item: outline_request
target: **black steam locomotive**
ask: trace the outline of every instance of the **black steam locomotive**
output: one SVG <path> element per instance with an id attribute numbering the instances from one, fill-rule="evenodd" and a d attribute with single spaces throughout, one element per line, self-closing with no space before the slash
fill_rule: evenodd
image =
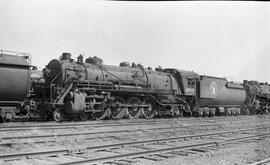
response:
<path id="1" fill-rule="evenodd" d="M 31 81 L 22 85 L 31 91 L 25 99 L 28 105 L 15 108 L 28 112 L 33 117 L 37 117 L 41 119 L 53 119 L 56 121 L 61 121 L 69 118 L 82 120 L 111 118 L 115 119 L 126 118 L 150 118 L 158 116 L 199 116 L 230 115 L 268 113 L 270 100 L 270 85 L 266 83 L 262 84 L 255 81 L 245 81 L 241 84 L 229 82 L 224 78 L 212 77 L 198 74 L 194 72 L 181 70 L 172 68 L 156 68 L 155 71 L 149 67 L 145 68 L 139 64 L 123 62 L 118 66 L 103 65 L 102 59 L 95 57 L 89 57 L 84 62 L 81 54 L 76 61 L 72 59 L 70 53 L 63 53 L 59 60 L 51 60 L 43 71 L 43 79 L 34 79 L 34 76 L 28 76 Z M 17 79 L 13 66 L 0 64 L 7 70 L 11 70 L 15 75 L 11 78 Z M 6 89 L 0 88 L 0 91 L 4 91 L 8 88 L 14 88 L 6 81 Z M 1 112 L 2 119 L 4 116 L 2 107 Z M 17 70 L 24 68 L 16 66 Z M 26 67 L 25 70 L 30 70 L 30 67 Z M 8 76 L 1 71 L 0 74 Z M 28 107 L 27 110 L 23 107 Z M 10 99 L 16 100 L 17 98 Z"/>

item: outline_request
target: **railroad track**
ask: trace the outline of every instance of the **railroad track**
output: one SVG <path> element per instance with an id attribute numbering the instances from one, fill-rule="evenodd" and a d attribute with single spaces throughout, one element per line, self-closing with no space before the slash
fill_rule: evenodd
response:
<path id="1" fill-rule="evenodd" d="M 75 164 L 101 162 L 126 158 L 142 156 L 163 152 L 167 152 L 171 151 L 187 149 L 193 149 L 210 146 L 214 146 L 238 141 L 242 141 L 254 138 L 263 137 L 268 137 L 270 134 L 269 130 L 266 132 L 270 127 L 257 127 L 255 128 L 225 131 L 211 133 L 190 135 L 174 137 L 137 141 L 126 142 L 110 144 L 105 145 L 87 146 L 83 148 L 79 148 L 63 149 L 43 151 L 31 152 L 20 153 L 8 154 L 0 155 L 0 160 L 7 161 L 19 159 L 27 157 L 29 159 L 37 157 L 45 159 L 45 161 L 47 157 L 58 155 L 71 155 L 81 159 L 80 160 L 72 159 L 77 161 L 67 162 L 63 164 Z M 126 152 L 111 156 L 104 156 L 97 158 L 92 158 L 82 159 L 81 154 L 91 151 L 99 152 L 108 151 L 115 148 L 140 148 L 145 150 L 144 151 L 132 152 L 126 153 Z M 174 143 L 168 146 L 177 146 L 175 147 L 170 147 L 154 148 L 148 147 L 145 145 L 159 145 L 164 146 L 164 143 Z M 175 143 L 180 142 L 178 141 L 184 142 L 181 146 L 174 144 Z M 236 137 L 231 138 L 230 136 L 234 136 L 242 135 L 240 137 Z M 266 131 L 262 133 L 258 133 L 258 131 Z M 202 138 L 204 142 L 199 142 Z M 197 144 L 190 144 L 190 140 L 193 143 Z M 206 143 L 205 141 L 206 137 L 208 139 Z"/>
<path id="2" fill-rule="evenodd" d="M 243 141 L 255 138 L 262 137 L 268 137 L 270 134 L 270 132 L 267 133 L 247 136 L 239 138 L 233 138 L 221 141 L 216 141 L 201 143 L 190 145 L 186 145 L 175 147 L 169 147 L 160 149 L 156 149 L 145 151 L 135 152 L 124 154 L 120 154 L 111 156 L 107 156 L 98 158 L 87 159 L 75 161 L 60 163 L 55 164 L 58 165 L 67 165 L 71 164 L 73 165 L 78 164 L 82 164 L 86 163 L 88 164 L 100 162 L 110 163 L 114 163 L 117 164 L 117 161 L 125 161 L 126 158 L 128 162 L 131 158 L 144 158 L 152 160 L 150 159 L 152 158 L 147 156 L 157 154 L 158 156 L 170 158 L 168 157 L 175 157 L 171 155 L 183 155 L 183 150 L 189 150 L 194 151 L 205 152 L 205 147 L 218 146 Z M 258 164 L 255 165 L 262 165 L 262 163 Z M 176 152 L 179 151 L 180 149 L 180 152 Z M 159 153 L 164 153 L 162 154 Z"/>
<path id="3" fill-rule="evenodd" d="M 270 133 L 266 133 L 262 134 L 255 135 L 249 136 L 247 136 L 239 138 L 233 138 L 217 142 L 216 141 L 201 143 L 199 143 L 191 145 L 186 145 L 175 147 L 169 147 L 160 149 L 156 149 L 145 151 L 135 152 L 124 154 L 120 154 L 111 156 L 107 156 L 98 158 L 87 159 L 76 161 L 66 162 L 62 163 L 58 163 L 55 165 L 66 165 L 73 164 L 71 165 L 80 164 L 85 164 L 85 163 L 89 164 L 101 162 L 108 163 L 113 163 L 118 164 L 119 161 L 129 161 L 133 158 L 141 158 L 153 160 L 159 160 L 155 158 L 151 158 L 151 156 L 159 156 L 165 158 L 175 157 L 173 156 L 176 155 L 185 155 L 190 152 L 188 151 L 195 152 L 205 152 L 207 151 L 206 147 L 224 146 L 224 145 L 232 143 L 239 142 L 255 138 L 261 137 L 265 137 L 270 135 Z M 187 151 L 186 153 L 184 152 Z"/>
<path id="4" fill-rule="evenodd" d="M 211 124 L 205 124 L 197 126 L 196 125 L 190 126 L 173 126 L 165 127 L 143 128 L 131 130 L 129 129 L 120 130 L 106 131 L 94 131 L 96 132 L 90 131 L 79 132 L 65 133 L 59 133 L 55 134 L 55 133 L 50 134 L 38 135 L 31 135 L 15 136 L 4 136 L 0 137 L 1 143 L 0 141 L 0 146 L 7 146 L 11 147 L 12 145 L 21 144 L 25 144 L 32 143 L 30 144 L 39 143 L 46 143 L 50 142 L 51 143 L 55 142 L 64 141 L 59 139 L 61 137 L 66 137 L 87 136 L 85 139 L 86 140 L 103 139 L 107 138 L 118 139 L 116 138 L 118 137 L 112 134 L 125 133 L 132 133 L 132 135 L 136 135 L 140 132 L 155 134 L 158 134 L 171 133 L 173 129 L 174 134 L 175 133 L 184 132 L 197 132 L 213 130 L 220 129 L 227 130 L 231 128 L 235 128 L 235 125 L 241 124 L 245 124 L 245 123 L 238 122 L 234 123 L 231 123 L 230 127 L 227 127 L 223 128 L 222 123 L 216 124 L 215 125 Z M 260 125 L 252 125 L 244 126 L 247 128 L 257 126 L 262 126 L 261 122 Z M 94 135 L 108 135 L 106 136 L 96 136 Z M 95 137 L 87 137 L 93 134 L 94 136 Z M 170 131 L 165 131 L 161 132 L 161 130 L 168 130 Z M 207 127 L 204 130 L 203 127 Z M 155 131 L 154 133 L 149 131 Z M 192 128 L 189 127 L 194 127 Z"/>
<path id="5" fill-rule="evenodd" d="M 11 131 L 31 131 L 36 129 L 41 130 L 60 129 L 72 129 L 80 127 L 101 128 L 99 127 L 111 127 L 115 126 L 120 127 L 127 126 L 146 125 L 166 124 L 171 124 L 175 123 L 176 122 L 171 123 L 167 120 L 165 121 L 151 121 L 145 122 L 147 121 L 142 122 L 126 123 L 97 123 L 99 124 L 92 123 L 94 124 L 88 123 L 84 123 L 76 124 L 78 123 L 70 124 L 65 124 L 61 125 L 61 124 L 48 125 L 30 126 L 16 126 L 0 127 L 0 132 Z M 208 122 L 210 121 L 197 121 L 198 123 Z M 191 122 L 195 122 L 193 121 L 188 121 Z"/>
<path id="6" fill-rule="evenodd" d="M 64 134 L 52 135 L 54 134 L 48 135 L 34 135 L 28 136 L 8 137 L 2 137 L 2 142 L 0 142 L 0 146 L 10 146 L 18 144 L 37 143 L 49 143 L 58 142 L 62 140 L 60 140 L 55 138 L 64 137 L 78 136 L 87 135 L 95 135 L 125 133 L 132 133 L 132 137 L 139 134 L 135 132 L 143 131 L 144 132 L 148 131 L 155 130 L 155 134 L 164 134 L 172 133 L 172 129 L 174 133 L 185 132 L 196 132 L 207 131 L 212 130 L 210 131 L 216 130 L 221 128 L 216 126 L 210 125 L 202 125 L 199 127 L 209 127 L 204 129 L 200 128 L 187 129 L 186 127 L 162 127 L 158 128 L 142 129 L 138 129 L 130 131 L 131 130 L 127 130 L 107 131 L 93 132 L 73 133 Z M 89 137 L 84 138 L 84 140 L 105 139 L 106 138 L 117 139 L 117 136 L 113 135 L 109 135 L 105 136 L 101 136 Z M 23 139 L 35 139 L 38 138 L 52 138 L 48 140 L 42 139 L 27 141 L 20 141 Z M 186 129 L 175 130 L 175 129 L 184 128 Z M 161 133 L 161 130 L 170 130 L 168 131 L 162 131 Z M 3 140 L 11 140 L 7 142 Z"/>
<path id="7" fill-rule="evenodd" d="M 68 137 L 73 136 L 92 135 L 108 134 L 123 133 L 128 133 L 133 132 L 131 133 L 142 131 L 149 131 L 153 130 L 157 131 L 161 130 L 165 130 L 182 129 L 180 130 L 174 130 L 174 132 L 185 131 L 197 131 L 201 130 L 202 127 L 211 127 L 220 128 L 222 127 L 222 123 L 221 123 L 213 125 L 214 124 L 202 124 L 198 126 L 197 125 L 179 126 L 160 127 L 148 128 L 142 128 L 133 130 L 127 129 L 122 130 L 104 131 L 99 131 L 95 132 L 91 131 L 82 132 L 66 133 L 54 134 L 56 133 L 41 135 L 36 135 L 12 136 L 4 136 L 0 137 L 0 140 L 11 140 L 28 139 L 45 138 Z M 0 142 L 0 145 L 10 145 L 18 143 L 22 143 L 20 142 L 16 142 L 10 143 Z M 231 123 L 230 127 L 231 126 L 239 124 L 244 124 L 246 123 L 238 122 L 234 122 L 236 123 Z M 43 141 L 39 141 L 39 143 L 45 142 L 49 142 L 45 140 Z M 198 129 L 190 129 L 190 127 L 194 127 Z M 203 129 L 206 130 L 212 129 L 214 128 L 209 128 L 207 129 Z M 54 142 L 56 140 L 53 140 L 50 142 Z M 260 125 L 261 127 L 262 123 L 260 123 Z"/>
<path id="8" fill-rule="evenodd" d="M 83 127 L 84 129 L 87 128 L 93 129 L 98 128 L 119 127 L 130 126 L 137 126 L 164 124 L 163 125 L 169 124 L 167 125 L 177 124 L 197 123 L 220 123 L 219 121 L 209 118 L 201 120 L 199 120 L 199 122 L 196 118 L 191 120 L 191 119 L 187 120 L 183 123 L 182 122 L 182 120 L 168 119 L 166 120 L 164 119 L 156 121 L 157 120 L 146 121 L 142 121 L 138 120 L 130 122 L 124 122 L 110 123 L 112 122 L 106 123 L 78 123 L 74 123 L 62 124 L 56 123 L 58 124 L 38 125 L 39 126 L 33 125 L 29 125 L 23 126 L 25 125 L 18 126 L 14 126 L 0 127 L 0 133 L 3 132 L 17 132 L 39 130 L 66 130 L 82 128 Z M 239 117 L 235 117 L 238 118 L 236 119 L 242 121 L 247 121 L 251 117 L 249 116 L 243 116 Z M 228 121 L 223 119 L 229 119 L 229 121 L 231 121 L 231 117 L 215 117 L 217 118 L 223 122 L 224 122 Z"/>
<path id="9" fill-rule="evenodd" d="M 91 121 L 76 123 L 60 123 L 48 124 L 28 125 L 22 125 L 10 126 L 6 125 L 4 126 L 0 126 L 0 132 L 9 131 L 31 131 L 36 129 L 41 130 L 62 129 L 75 129 L 82 126 L 94 128 L 118 126 L 127 126 L 144 125 L 148 124 L 152 125 L 157 124 L 172 124 L 178 122 L 198 123 L 209 122 L 214 122 L 217 120 L 232 120 L 232 116 L 222 116 L 224 117 L 204 118 L 194 118 L 190 119 L 182 118 L 177 119 L 177 118 L 162 119 L 146 120 L 142 119 L 138 119 L 135 121 L 126 121 L 124 120 L 112 122 L 111 121 L 105 122 L 104 121 L 100 122 Z M 250 116 L 236 116 L 239 120 L 243 120 L 251 118 Z"/>
<path id="10" fill-rule="evenodd" d="M 142 129 L 137 129 L 133 130 L 127 129 L 122 130 L 104 131 L 92 132 L 92 131 L 72 133 L 54 134 L 39 135 L 35 135 L 17 136 L 12 136 L 0 137 L 0 139 L 4 140 L 21 139 L 29 139 L 36 138 L 59 137 L 74 136 L 87 135 L 91 135 L 108 134 L 123 133 L 136 132 L 141 131 L 158 130 L 162 130 L 167 129 L 171 130 L 174 129 L 185 128 L 185 129 L 181 131 L 188 130 L 193 130 L 195 131 L 197 129 L 189 129 L 185 126 L 177 126 L 173 127 L 171 126 L 169 127 L 158 127 Z M 209 127 L 214 126 L 216 125 L 210 124 L 203 124 L 205 125 L 200 125 L 200 127 Z M 0 144 L 1 146 L 1 142 Z"/>

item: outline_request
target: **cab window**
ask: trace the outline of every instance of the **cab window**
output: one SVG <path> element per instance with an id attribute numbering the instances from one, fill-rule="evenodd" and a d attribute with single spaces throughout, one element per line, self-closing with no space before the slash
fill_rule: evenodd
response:
<path id="1" fill-rule="evenodd" d="M 187 78 L 188 82 L 188 88 L 194 88 L 195 86 L 195 82 L 194 78 Z"/>

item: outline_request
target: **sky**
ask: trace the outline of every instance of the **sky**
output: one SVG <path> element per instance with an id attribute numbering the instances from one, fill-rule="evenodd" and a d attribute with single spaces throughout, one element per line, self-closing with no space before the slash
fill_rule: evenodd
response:
<path id="1" fill-rule="evenodd" d="M 54 0 L 49 1 L 41 0 L 0 0 L 0 49 L 27 52 L 32 54 L 32 64 L 42 68 L 52 59 L 57 59 L 64 52 L 70 52 L 75 59 L 80 54 L 84 54 L 84 58 L 91 56 L 97 56 L 103 59 L 105 65 L 118 65 L 123 61 L 139 63 L 146 67 L 150 66 L 154 68 L 158 66 L 193 71 L 200 74 L 221 77 L 227 77 L 231 80 L 241 82 L 245 79 L 250 80 L 257 80 L 263 82 L 270 82 L 270 2 L 257 2 L 191 1 L 152 2 L 118 1 Z"/>

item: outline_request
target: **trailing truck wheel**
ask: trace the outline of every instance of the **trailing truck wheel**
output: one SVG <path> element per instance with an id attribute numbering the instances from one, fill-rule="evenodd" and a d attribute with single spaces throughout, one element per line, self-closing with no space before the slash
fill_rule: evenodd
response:
<path id="1" fill-rule="evenodd" d="M 137 106 L 138 105 L 142 104 L 140 103 L 142 102 L 138 99 L 140 98 L 135 97 L 131 97 L 128 102 L 128 104 L 134 105 L 132 106 L 134 107 L 129 107 L 127 111 L 128 113 L 128 117 L 132 119 L 133 117 L 134 119 L 134 116 L 138 113 L 139 109 Z"/>
<path id="2" fill-rule="evenodd" d="M 144 114 L 143 112 L 144 117 L 148 119 L 149 118 L 153 118 L 155 114 L 156 113 L 154 113 L 156 109 L 154 108 L 156 108 L 156 104 L 155 103 L 152 99 L 148 98 L 147 97 L 144 101 L 144 104 L 149 105 L 147 106 L 149 107 L 144 109 Z"/>
<path id="3" fill-rule="evenodd" d="M 57 122 L 62 122 L 64 118 L 64 113 L 62 109 L 56 109 L 53 113 L 53 119 Z"/>

